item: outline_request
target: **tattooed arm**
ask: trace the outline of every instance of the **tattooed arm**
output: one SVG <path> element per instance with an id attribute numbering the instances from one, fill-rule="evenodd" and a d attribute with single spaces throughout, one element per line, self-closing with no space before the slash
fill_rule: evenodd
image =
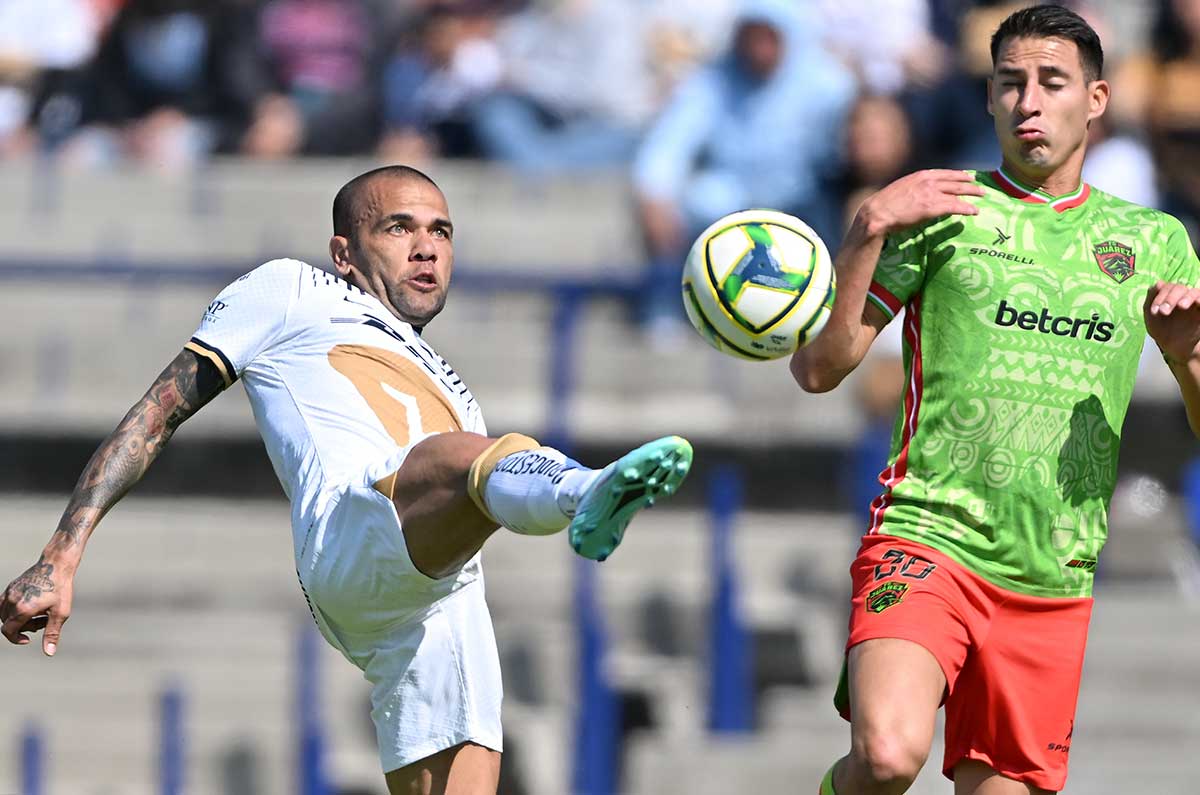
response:
<path id="1" fill-rule="evenodd" d="M 0 603 L 3 636 L 16 645 L 30 643 L 26 633 L 45 629 L 43 651 L 53 656 L 65 621 L 69 617 L 74 574 L 80 562 L 85 545 L 101 518 L 139 481 L 178 427 L 224 389 L 224 380 L 210 361 L 184 349 L 168 366 L 92 456 L 79 479 L 60 522 L 37 562 L 8 586 Z"/>

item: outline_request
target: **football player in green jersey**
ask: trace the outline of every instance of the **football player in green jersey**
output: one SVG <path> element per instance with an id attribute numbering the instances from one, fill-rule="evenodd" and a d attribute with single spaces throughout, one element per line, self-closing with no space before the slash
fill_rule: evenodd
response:
<path id="1" fill-rule="evenodd" d="M 938 706 L 947 707 L 944 771 L 960 795 L 1021 795 L 1057 792 L 1065 783 L 1096 565 L 1106 537 L 1106 515 L 1115 480 L 1119 435 L 1146 333 L 1156 342 L 1177 380 L 1193 431 L 1200 429 L 1200 266 L 1179 221 L 1093 189 L 1080 180 L 1089 123 L 1104 113 L 1109 96 L 1098 35 L 1083 19 L 1063 7 L 1048 5 L 1018 10 L 1002 23 L 991 40 L 993 70 L 987 97 L 1003 157 L 993 172 L 924 171 L 901 178 L 868 199 L 856 215 L 836 262 L 839 292 L 824 333 L 792 359 L 793 376 L 810 393 L 831 390 L 859 364 L 877 334 L 902 308 L 908 385 L 867 533 L 851 570 L 854 592 L 844 675 L 834 702 L 851 723 L 851 748 L 820 783 L 822 795 L 869 795 L 906 792 L 929 756 Z"/>

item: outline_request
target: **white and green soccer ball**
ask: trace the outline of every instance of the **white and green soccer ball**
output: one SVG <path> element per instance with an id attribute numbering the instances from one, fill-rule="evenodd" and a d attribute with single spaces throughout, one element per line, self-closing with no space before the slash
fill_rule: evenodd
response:
<path id="1" fill-rule="evenodd" d="M 790 355 L 816 337 L 827 321 L 833 306 L 836 288 L 832 263 L 826 245 L 806 223 L 790 215 L 773 210 L 755 209 L 729 214 L 709 226 L 695 241 L 686 260 L 682 280 L 683 299 L 690 322 L 707 342 L 724 353 L 750 360 L 768 360 Z"/>

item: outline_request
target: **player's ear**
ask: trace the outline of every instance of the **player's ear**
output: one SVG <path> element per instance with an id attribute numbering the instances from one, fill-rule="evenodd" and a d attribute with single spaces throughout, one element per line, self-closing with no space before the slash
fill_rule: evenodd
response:
<path id="1" fill-rule="evenodd" d="M 339 275 L 346 276 L 350 273 L 352 266 L 350 255 L 350 245 L 349 240 L 345 237 L 336 235 L 330 238 L 329 248 L 331 259 Z"/>
<path id="2" fill-rule="evenodd" d="M 1089 111 L 1088 120 L 1090 121 L 1102 115 L 1105 111 L 1110 94 L 1110 84 L 1105 80 L 1099 79 L 1089 83 Z"/>

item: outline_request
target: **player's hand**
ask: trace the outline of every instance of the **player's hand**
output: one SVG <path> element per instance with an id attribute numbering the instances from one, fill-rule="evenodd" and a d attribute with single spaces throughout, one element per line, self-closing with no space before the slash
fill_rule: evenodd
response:
<path id="1" fill-rule="evenodd" d="M 1147 292 L 1143 307 L 1147 332 L 1170 361 L 1183 364 L 1193 357 L 1200 356 L 1200 288 L 1158 281 Z"/>
<path id="2" fill-rule="evenodd" d="M 31 642 L 27 634 L 45 630 L 43 637 L 43 652 L 48 656 L 53 656 L 60 638 L 62 628 L 70 614 L 74 572 L 43 557 L 8 585 L 0 602 L 0 631 L 12 644 L 25 645 Z"/>
<path id="3" fill-rule="evenodd" d="M 984 189 L 966 171 L 945 169 L 916 171 L 891 183 L 866 200 L 859 212 L 870 236 L 884 235 L 948 215 L 976 215 L 979 209 L 962 197 L 968 196 L 984 196 Z"/>

